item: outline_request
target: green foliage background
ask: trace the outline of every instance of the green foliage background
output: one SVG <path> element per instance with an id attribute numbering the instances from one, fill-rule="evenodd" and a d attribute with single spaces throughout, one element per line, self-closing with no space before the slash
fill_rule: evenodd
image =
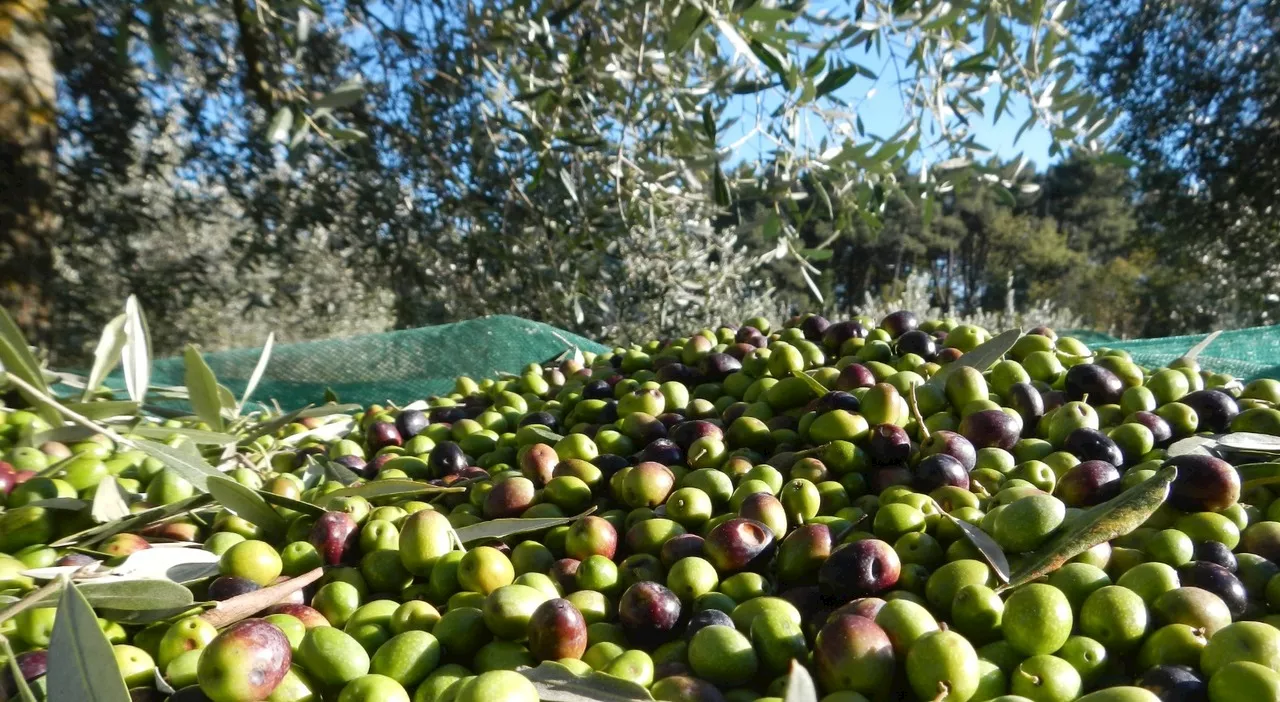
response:
<path id="1" fill-rule="evenodd" d="M 270 330 L 285 342 L 413 327 L 497 313 L 521 315 L 603 340 L 626 341 L 762 314 L 817 310 L 836 316 L 879 309 L 890 300 L 955 316 L 1086 327 L 1128 338 L 1270 323 L 1277 311 L 1275 127 L 1275 7 L 1260 1 L 1197 0 L 1180 4 L 889 0 L 784 3 L 746 0 L 433 0 L 81 0 L 58 4 L 13 30 L 46 37 L 50 53 L 27 52 L 27 63 L 51 62 L 57 83 L 55 139 L 0 128 L 5 155 L 50 149 L 56 160 L 45 189 L 23 199 L 0 198 L 1 298 L 58 364 L 82 363 L 125 296 L 135 293 L 150 316 L 156 354 L 170 355 L 192 340 L 209 350 L 258 345 Z M 996 162 L 970 132 L 970 122 L 994 116 L 1015 130 L 1039 123 L 1056 138 L 1054 165 Z M 844 88 L 857 79 L 899 92 L 908 110 L 899 133 L 879 139 L 863 129 L 859 98 Z M 745 131 L 772 145 L 745 158 L 729 135 Z M 1023 125 L 1011 120 L 1012 104 L 1033 105 Z M 1176 90 L 1154 90 L 1164 75 L 1177 75 Z"/>

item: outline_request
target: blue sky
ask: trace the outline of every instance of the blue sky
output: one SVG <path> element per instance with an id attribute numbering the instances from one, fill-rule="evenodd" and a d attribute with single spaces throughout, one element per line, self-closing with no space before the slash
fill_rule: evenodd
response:
<path id="1" fill-rule="evenodd" d="M 883 138 L 893 135 L 907 122 L 907 111 L 889 68 L 884 68 L 885 57 L 868 50 L 827 56 L 830 63 L 839 60 L 853 61 L 883 74 L 877 81 L 860 76 L 835 93 L 857 113 L 868 133 Z M 1023 155 L 1039 171 L 1060 159 L 1049 155 L 1052 138 L 1048 131 L 1039 125 L 1034 125 L 1023 132 L 1015 143 L 1016 132 L 1031 113 L 1026 101 L 1016 97 L 1010 98 L 1008 111 L 997 124 L 992 119 L 999 92 L 992 90 L 985 98 L 988 105 L 987 113 L 982 120 L 971 120 L 970 131 L 979 143 L 991 149 L 994 154 L 1004 160 L 1011 160 Z M 722 118 L 738 118 L 738 123 L 720 134 L 719 144 L 723 147 L 736 142 L 754 126 L 757 95 L 738 97 L 726 111 Z M 764 137 L 756 136 L 741 145 L 738 151 L 728 158 L 732 162 L 755 158 L 774 149 L 774 144 Z M 777 96 L 766 93 L 764 103 L 770 111 L 778 105 Z M 815 118 L 812 123 L 815 134 L 824 126 Z M 723 46 L 726 51 L 733 51 L 726 41 Z"/>

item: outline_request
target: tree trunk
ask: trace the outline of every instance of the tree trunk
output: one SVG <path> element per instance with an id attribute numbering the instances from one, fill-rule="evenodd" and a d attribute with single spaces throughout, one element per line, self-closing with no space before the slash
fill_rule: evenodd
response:
<path id="1" fill-rule="evenodd" d="M 49 339 L 52 297 L 47 293 L 53 277 L 53 238 L 59 223 L 54 207 L 56 114 L 53 57 L 48 31 L 47 0 L 0 0 L 0 305 L 12 313 L 30 343 L 44 346 Z"/>

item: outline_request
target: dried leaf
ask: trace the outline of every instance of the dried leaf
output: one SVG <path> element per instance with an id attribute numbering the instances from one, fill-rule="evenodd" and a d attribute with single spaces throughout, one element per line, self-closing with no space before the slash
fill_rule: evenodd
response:
<path id="1" fill-rule="evenodd" d="M 130 398 L 136 402 L 143 403 L 150 382 L 151 364 L 151 341 L 145 318 L 135 295 L 130 295 L 126 301 L 124 331 L 127 339 L 122 350 L 122 359 L 127 390 Z"/>
<path id="2" fill-rule="evenodd" d="M 815 684 L 808 670 L 794 658 L 791 662 L 787 686 L 783 698 L 784 702 L 815 702 L 819 699 Z"/>
<path id="3" fill-rule="evenodd" d="M 1190 349 L 1182 358 L 1193 361 L 1222 334 L 1222 330 L 1215 330 Z"/>
<path id="4" fill-rule="evenodd" d="M 324 568 L 317 568 L 309 572 L 277 584 L 219 602 L 214 608 L 200 615 L 219 629 L 251 616 L 286 599 L 295 592 L 317 580 L 324 575 Z"/>
<path id="5" fill-rule="evenodd" d="M 256 388 L 266 370 L 274 344 L 274 332 L 268 334 L 258 361 L 247 383 L 237 408 L 237 415 L 242 412 L 253 392 Z"/>
<path id="6" fill-rule="evenodd" d="M 87 401 L 103 382 L 110 373 L 120 362 L 122 350 L 126 341 L 126 336 L 124 330 L 126 316 L 122 314 L 112 319 L 103 329 L 101 336 L 94 352 L 94 360 L 81 399 Z"/>

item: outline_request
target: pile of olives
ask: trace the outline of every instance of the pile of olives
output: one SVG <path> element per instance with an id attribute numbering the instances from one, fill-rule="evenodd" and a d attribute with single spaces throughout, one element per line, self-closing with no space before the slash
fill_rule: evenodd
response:
<path id="1" fill-rule="evenodd" d="M 455 392 L 404 408 L 373 406 L 356 413 L 346 436 L 325 439 L 342 416 L 311 416 L 242 444 L 242 461 L 226 476 L 253 490 L 326 508 L 303 511 L 273 502 L 287 529 L 268 529 L 218 504 L 196 508 L 79 550 L 47 545 L 94 523 L 46 502 L 56 498 L 91 498 L 103 480 L 116 480 L 137 512 L 190 499 L 196 488 L 172 467 L 104 436 L 24 448 L 17 438 L 44 421 L 28 410 L 2 410 L 0 479 L 0 594 L 22 597 L 40 584 L 28 570 L 105 561 L 108 567 L 164 541 L 191 542 L 218 556 L 216 575 L 188 583 L 197 601 L 225 601 L 324 568 L 318 581 L 219 631 L 198 608 L 149 624 L 100 620 L 134 700 L 241 702 L 523 702 L 608 689 L 609 695 L 676 702 L 782 700 L 795 663 L 808 670 L 823 702 L 918 700 L 957 702 L 1261 702 L 1280 698 L 1280 489 L 1241 481 L 1239 465 L 1269 457 L 1168 449 L 1187 437 L 1242 432 L 1280 436 L 1280 381 L 1242 383 L 1183 358 L 1163 368 L 1142 368 L 1120 350 L 1096 349 L 1038 327 L 991 355 L 991 335 L 982 328 L 896 312 L 881 320 L 798 317 L 776 330 L 764 319 L 525 369 L 502 379 L 458 379 Z M 1148 481 L 1168 465 L 1178 469 L 1164 501 L 1149 517 L 1084 550 L 1033 582 L 1007 588 L 990 560 L 993 541 L 1012 569 L 1046 552 L 1091 510 Z M 56 608 L 38 605 L 0 623 L 24 679 L 42 699 Z M 419 481 L 418 494 L 361 492 L 384 481 Z M 16 681 L 8 669 L 0 676 L 0 699 L 16 699 Z M 574 683 L 534 685 L 547 670 Z M 203 428 L 192 419 L 160 426 Z"/>

